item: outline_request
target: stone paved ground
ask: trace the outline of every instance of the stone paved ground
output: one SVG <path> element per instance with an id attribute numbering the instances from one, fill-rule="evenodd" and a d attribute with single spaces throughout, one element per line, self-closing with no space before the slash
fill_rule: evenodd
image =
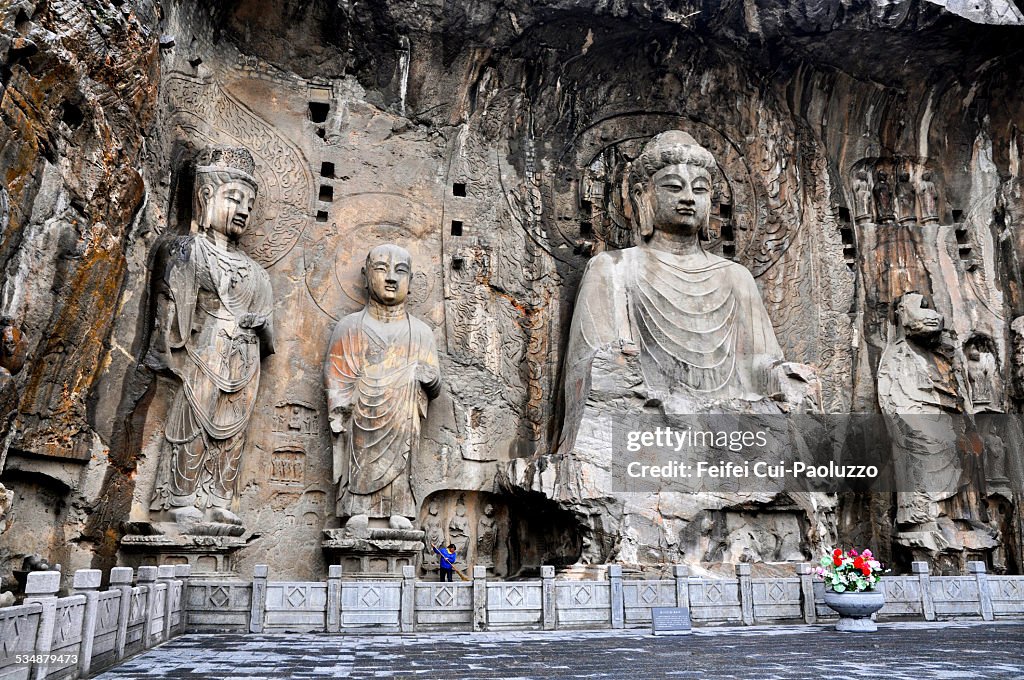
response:
<path id="1" fill-rule="evenodd" d="M 654 678 L 705 678 L 775 680 L 849 678 L 901 680 L 1024 678 L 1024 622 L 986 624 L 964 623 L 896 623 L 880 625 L 878 633 L 866 635 L 837 634 L 829 626 L 807 626 L 701 629 L 686 637 L 652 637 L 637 631 L 467 633 L 392 635 L 279 634 L 275 635 L 191 634 L 176 639 L 97 676 L 95 680 L 231 680 L 355 678 L 416 678 L 443 679 L 498 678 L 513 680 L 528 678 L 605 678 L 639 680 Z"/>

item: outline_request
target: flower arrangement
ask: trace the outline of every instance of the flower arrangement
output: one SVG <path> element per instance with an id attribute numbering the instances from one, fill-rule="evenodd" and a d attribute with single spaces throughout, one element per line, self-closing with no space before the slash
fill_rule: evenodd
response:
<path id="1" fill-rule="evenodd" d="M 881 563 L 875 560 L 869 548 L 858 554 L 857 550 L 851 548 L 844 554 L 841 549 L 834 549 L 830 555 L 823 556 L 820 561 L 820 566 L 816 570 L 817 575 L 823 577 L 827 586 L 836 593 L 849 592 L 860 592 L 872 590 L 879 581 L 883 572 Z"/>

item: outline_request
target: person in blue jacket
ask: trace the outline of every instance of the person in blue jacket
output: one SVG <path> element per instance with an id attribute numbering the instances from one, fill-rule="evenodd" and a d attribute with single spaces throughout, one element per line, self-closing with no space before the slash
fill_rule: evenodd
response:
<path id="1" fill-rule="evenodd" d="M 452 582 L 452 578 L 454 565 L 457 558 L 457 547 L 452 543 L 446 548 L 439 548 L 435 545 L 432 546 L 435 553 L 439 554 L 439 561 L 441 581 Z"/>

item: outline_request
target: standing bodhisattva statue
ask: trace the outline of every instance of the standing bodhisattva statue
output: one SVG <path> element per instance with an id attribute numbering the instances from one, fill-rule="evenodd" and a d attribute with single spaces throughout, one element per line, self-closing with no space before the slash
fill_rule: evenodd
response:
<path id="1" fill-rule="evenodd" d="M 165 421 L 165 455 L 160 465 L 152 510 L 167 510 L 185 532 L 241 534 L 241 521 L 230 506 L 237 503 L 237 484 L 246 431 L 255 404 L 262 358 L 273 353 L 273 292 L 266 271 L 237 247 L 237 241 L 246 229 L 257 192 L 253 157 L 244 148 L 210 147 L 197 158 L 191 234 L 169 240 L 158 251 L 156 270 L 156 330 L 149 363 L 181 381 Z"/>
<path id="2" fill-rule="evenodd" d="M 439 396 L 441 385 L 439 363 L 432 330 L 422 321 L 408 314 L 405 305 L 413 273 L 410 253 L 397 245 L 374 246 L 367 255 L 363 272 L 370 297 L 364 309 L 340 319 L 333 332 L 324 368 L 324 375 L 331 429 L 337 436 L 334 449 L 334 476 L 338 486 L 337 514 L 350 529 L 366 528 L 372 520 L 385 520 L 392 529 L 409 529 L 418 508 L 410 485 L 411 464 L 419 445 L 422 418 L 426 417 L 429 400 Z"/>

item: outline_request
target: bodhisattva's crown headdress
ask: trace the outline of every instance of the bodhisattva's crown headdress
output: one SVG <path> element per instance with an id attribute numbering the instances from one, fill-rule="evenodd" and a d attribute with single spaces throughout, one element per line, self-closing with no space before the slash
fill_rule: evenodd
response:
<path id="1" fill-rule="evenodd" d="M 255 162 L 249 151 L 242 147 L 220 146 L 211 146 L 200 151 L 196 159 L 196 176 L 198 180 L 204 175 L 213 175 L 245 182 L 251 185 L 255 189 L 259 188 L 255 177 Z"/>

